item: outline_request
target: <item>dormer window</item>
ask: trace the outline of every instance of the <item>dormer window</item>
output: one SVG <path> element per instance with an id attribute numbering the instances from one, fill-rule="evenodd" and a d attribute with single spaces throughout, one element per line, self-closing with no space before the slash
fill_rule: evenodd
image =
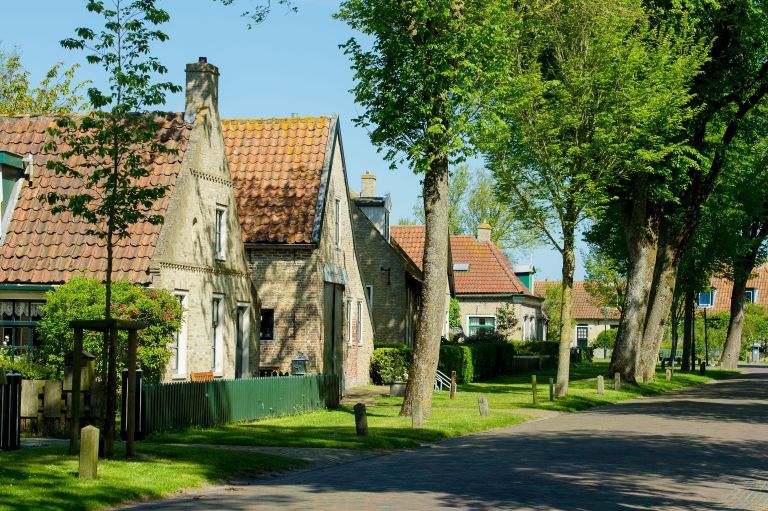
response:
<path id="1" fill-rule="evenodd" d="M 454 272 L 455 271 L 462 271 L 464 272 L 469 271 L 470 267 L 470 263 L 455 263 L 453 267 Z"/>
<path id="2" fill-rule="evenodd" d="M 227 232 L 227 207 L 222 205 L 217 205 L 215 212 L 215 258 L 218 260 L 226 260 Z"/>
<path id="3" fill-rule="evenodd" d="M 11 218 L 19 193 L 25 173 L 26 166 L 24 161 L 20 156 L 4 151 L 0 151 L 0 172 L 2 175 L 2 186 L 0 186 L 0 217 L 2 220 L 2 230 L 1 234 L 4 235 Z"/>
<path id="4" fill-rule="evenodd" d="M 753 287 L 747 287 L 745 290 L 745 303 L 749 303 L 754 304 L 757 302 L 757 288 Z"/>

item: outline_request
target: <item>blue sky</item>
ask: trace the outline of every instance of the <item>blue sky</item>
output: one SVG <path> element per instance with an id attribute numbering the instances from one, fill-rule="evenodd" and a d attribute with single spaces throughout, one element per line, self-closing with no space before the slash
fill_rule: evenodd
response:
<path id="1" fill-rule="evenodd" d="M 156 47 L 156 54 L 169 70 L 169 79 L 183 85 L 185 64 L 203 56 L 221 69 L 220 108 L 222 116 L 228 118 L 261 117 L 339 113 L 350 185 L 353 190 L 359 190 L 361 173 L 369 170 L 377 175 L 379 192 L 392 194 L 394 220 L 410 216 L 421 186 L 419 177 L 406 168 L 391 170 L 370 142 L 366 131 L 355 126 L 351 120 L 362 112 L 349 92 L 353 82 L 348 59 L 337 46 L 353 35 L 346 25 L 331 18 L 339 3 L 325 0 L 301 0 L 299 13 L 291 13 L 278 5 L 266 23 L 249 31 L 239 13 L 249 5 L 249 0 L 237 0 L 234 6 L 227 7 L 211 0 L 167 0 L 161 3 L 171 14 L 173 20 L 163 28 L 171 36 L 169 41 Z M 5 50 L 17 49 L 34 80 L 39 80 L 50 66 L 59 60 L 69 64 L 84 63 L 84 54 L 63 49 L 59 44 L 60 39 L 72 36 L 77 26 L 100 27 L 100 20 L 89 15 L 85 9 L 85 0 L 28 0 L 3 5 L 3 19 L 19 21 L 5 24 L 0 39 Z M 518 262 L 527 263 L 532 259 L 539 271 L 538 278 L 559 278 L 561 261 L 557 252 L 540 249 L 530 253 L 518 253 L 513 256 Z M 100 82 L 99 69 L 83 64 L 78 77 Z M 183 96 L 179 94 L 168 98 L 167 109 L 179 111 L 183 109 Z M 584 277 L 579 256 L 577 278 Z"/>

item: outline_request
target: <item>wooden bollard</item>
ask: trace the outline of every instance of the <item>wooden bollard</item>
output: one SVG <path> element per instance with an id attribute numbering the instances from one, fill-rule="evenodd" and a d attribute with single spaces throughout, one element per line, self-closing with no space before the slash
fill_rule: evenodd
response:
<path id="1" fill-rule="evenodd" d="M 604 378 L 602 375 L 598 375 L 600 376 L 597 376 L 597 394 L 600 395 L 604 395 L 605 391 L 604 382 Z"/>
<path id="2" fill-rule="evenodd" d="M 614 379 L 614 388 L 617 392 L 621 390 L 621 376 L 620 372 L 615 372 Z"/>
<path id="3" fill-rule="evenodd" d="M 364 403 L 357 403 L 353 408 L 354 411 L 356 432 L 357 436 L 368 436 L 368 428 L 366 411 L 366 407 Z"/>
<path id="4" fill-rule="evenodd" d="M 700 363 L 700 375 L 704 376 L 706 373 L 706 363 L 702 361 Z"/>
<path id="5" fill-rule="evenodd" d="M 93 426 L 87 426 L 81 429 L 80 440 L 79 479 L 90 480 L 96 479 L 97 475 L 99 442 L 99 429 Z"/>
<path id="6" fill-rule="evenodd" d="M 478 403 L 480 416 L 485 417 L 489 415 L 489 408 L 487 399 L 483 396 L 482 396 L 478 399 Z"/>
<path id="7" fill-rule="evenodd" d="M 671 369 L 666 369 L 665 373 L 666 381 L 671 381 L 672 377 L 672 373 Z"/>
<path id="8" fill-rule="evenodd" d="M 537 397 L 537 377 L 535 374 L 531 376 L 532 401 L 532 402 L 535 406 L 538 402 Z"/>
<path id="9" fill-rule="evenodd" d="M 549 399 L 550 401 L 554 401 L 554 382 L 553 378 L 549 378 Z"/>
<path id="10" fill-rule="evenodd" d="M 451 383 L 450 394 L 450 398 L 452 401 L 455 397 L 456 385 L 456 372 L 455 370 L 451 372 Z"/>
<path id="11" fill-rule="evenodd" d="M 422 424 L 423 417 L 422 404 L 420 400 L 415 400 L 412 404 L 411 408 L 412 428 L 420 428 Z"/>

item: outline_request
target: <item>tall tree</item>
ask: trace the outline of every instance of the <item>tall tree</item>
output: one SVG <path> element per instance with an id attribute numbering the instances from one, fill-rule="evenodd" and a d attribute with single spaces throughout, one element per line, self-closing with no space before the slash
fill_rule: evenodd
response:
<path id="1" fill-rule="evenodd" d="M 450 234 L 460 234 L 464 233 L 465 219 L 466 214 L 464 210 L 468 189 L 470 185 L 470 173 L 469 168 L 465 165 L 458 165 L 450 172 L 449 179 L 449 204 L 448 221 Z M 415 218 L 415 223 L 425 225 L 425 212 L 422 199 L 422 203 L 413 205 L 413 214 Z"/>
<path id="2" fill-rule="evenodd" d="M 58 119 L 55 127 L 49 130 L 53 140 L 44 149 L 53 156 L 46 165 L 56 173 L 80 180 L 82 184 L 79 193 L 72 194 L 67 190 L 51 192 L 42 199 L 52 205 L 55 213 L 69 211 L 73 216 L 85 219 L 91 226 L 86 233 L 104 240 L 107 258 L 104 318 L 112 319 L 112 278 L 115 243 L 130 235 L 132 226 L 139 222 L 161 224 L 163 219 L 152 211 L 153 204 L 167 193 L 167 186 L 148 187 L 140 185 L 139 180 L 150 175 L 152 162 L 160 155 L 174 152 L 158 135 L 162 125 L 157 108 L 165 103 L 166 93 L 181 91 L 180 87 L 168 82 L 157 82 L 156 78 L 168 71 L 151 53 L 152 43 L 167 40 L 167 35 L 156 27 L 169 21 L 169 13 L 157 7 L 155 0 L 114 0 L 108 8 L 102 0 L 87 0 L 87 10 L 104 18 L 104 27 L 99 31 L 84 27 L 76 29 L 77 37 L 63 40 L 61 44 L 64 48 L 87 51 L 87 62 L 100 66 L 108 78 L 105 91 L 95 87 L 88 88 L 88 99 L 94 110 L 83 116 L 66 116 Z M 106 383 L 105 456 L 112 456 L 115 424 L 117 376 L 116 371 L 117 339 L 114 330 L 111 335 L 105 334 L 108 373 Z"/>
<path id="3" fill-rule="evenodd" d="M 708 55 L 690 89 L 692 96 L 690 104 L 695 114 L 685 121 L 681 144 L 689 149 L 687 157 L 656 167 L 654 173 L 635 173 L 616 206 L 622 209 L 628 237 L 629 261 L 627 303 L 618 334 L 610 370 L 620 372 L 629 380 L 653 376 L 658 352 L 673 297 L 679 265 L 701 219 L 703 206 L 716 188 L 727 161 L 732 143 L 741 130 L 748 114 L 762 102 L 768 90 L 768 8 L 764 0 L 689 0 L 681 2 L 647 2 L 655 16 L 654 21 L 663 25 L 678 24 L 687 19 L 694 28 L 690 32 L 700 44 L 707 47 Z"/>
<path id="4" fill-rule="evenodd" d="M 663 123 L 672 132 L 680 123 L 680 107 L 690 99 L 682 84 L 694 74 L 681 73 L 680 68 L 687 69 L 688 55 L 673 33 L 654 31 L 639 0 L 571 0 L 562 2 L 533 2 L 525 18 L 525 30 L 516 47 L 509 73 L 515 77 L 510 88 L 497 87 L 499 94 L 491 108 L 500 108 L 505 121 L 503 125 L 492 125 L 484 138 L 488 164 L 496 174 L 499 192 L 524 215 L 525 222 L 562 255 L 562 282 L 559 360 L 557 378 L 557 396 L 567 396 L 569 375 L 569 351 L 571 343 L 572 297 L 576 238 L 581 222 L 604 205 L 610 197 L 606 191 L 620 176 L 635 169 L 641 169 L 666 156 L 673 149 L 667 140 L 650 132 Z"/>
<path id="5" fill-rule="evenodd" d="M 75 75 L 78 65 L 67 68 L 60 62 L 51 67 L 36 88 L 31 85 L 30 74 L 23 66 L 20 55 L 14 53 L 10 53 L 0 50 L 0 115 L 11 115 L 28 114 L 32 115 L 49 114 L 64 114 L 76 111 L 83 101 L 82 90 L 89 82 L 76 82 Z"/>
<path id="6" fill-rule="evenodd" d="M 341 46 L 351 58 L 356 84 L 352 92 L 365 111 L 355 122 L 369 129 L 372 142 L 385 151 L 385 157 L 393 164 L 406 161 L 415 173 L 423 174 L 423 191 L 426 231 L 424 258 L 424 277 L 418 331 L 401 415 L 410 415 L 413 401 L 420 401 L 427 417 L 431 408 L 432 392 L 439 351 L 440 335 L 445 318 L 447 280 L 449 216 L 449 164 L 460 161 L 470 149 L 467 139 L 477 112 L 476 104 L 483 101 L 510 54 L 506 49 L 509 31 L 515 27 L 504 18 L 515 15 L 504 2 L 477 0 L 347 0 L 342 3 L 338 17 L 363 34 L 363 38 L 353 38 Z"/>

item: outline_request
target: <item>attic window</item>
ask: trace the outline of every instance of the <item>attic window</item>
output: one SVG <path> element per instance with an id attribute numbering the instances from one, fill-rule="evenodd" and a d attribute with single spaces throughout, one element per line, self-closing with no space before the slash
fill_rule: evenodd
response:
<path id="1" fill-rule="evenodd" d="M 24 161 L 20 156 L 4 151 L 0 151 L 0 172 L 2 175 L 2 184 L 0 187 L 0 217 L 2 220 L 2 234 L 4 235 L 8 225 L 20 191 L 26 165 Z"/>
<path id="2" fill-rule="evenodd" d="M 470 263 L 458 263 L 454 264 L 453 269 L 455 271 L 469 271 L 470 267 Z"/>

